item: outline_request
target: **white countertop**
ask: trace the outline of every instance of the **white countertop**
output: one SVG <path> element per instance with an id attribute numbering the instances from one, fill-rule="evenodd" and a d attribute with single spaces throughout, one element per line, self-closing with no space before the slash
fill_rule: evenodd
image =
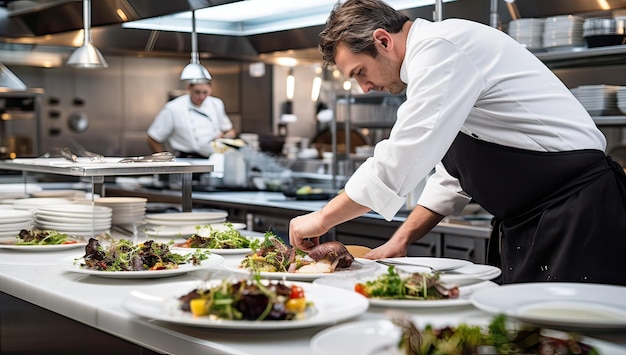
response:
<path id="1" fill-rule="evenodd" d="M 82 256 L 82 247 L 63 251 L 45 252 L 27 252 L 11 250 L 0 250 L 0 291 L 6 293 L 129 341 L 160 352 L 176 354 L 226 354 L 275 355 L 312 354 L 309 344 L 311 337 L 325 327 L 305 329 L 263 331 L 237 330 L 225 330 L 190 327 L 149 321 L 133 316 L 122 307 L 122 300 L 133 290 L 158 284 L 162 285 L 189 280 L 199 280 L 193 273 L 161 279 L 110 279 L 64 271 L 60 261 L 66 256 Z M 470 305 L 450 308 L 428 309 L 422 308 L 404 310 L 419 316 L 420 322 L 436 324 L 449 323 L 453 324 L 462 321 L 484 324 L 492 317 Z M 372 307 L 368 311 L 352 321 L 384 318 L 385 309 Z M 626 354 L 626 334 L 612 334 L 613 341 L 622 345 Z M 238 257 L 228 256 L 226 262 L 236 262 Z"/>

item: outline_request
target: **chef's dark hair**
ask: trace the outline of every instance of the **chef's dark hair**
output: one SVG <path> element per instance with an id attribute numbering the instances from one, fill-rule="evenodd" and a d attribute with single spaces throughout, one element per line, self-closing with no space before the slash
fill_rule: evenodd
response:
<path id="1" fill-rule="evenodd" d="M 390 33 L 397 33 L 401 31 L 404 24 L 411 19 L 397 11 L 381 0 L 347 0 L 342 4 L 338 2 L 330 14 L 326 22 L 325 28 L 320 34 L 319 48 L 323 59 L 327 65 L 334 65 L 337 45 L 342 42 L 346 43 L 353 53 L 365 53 L 375 58 L 377 54 L 373 37 L 373 32 L 380 27 Z"/>

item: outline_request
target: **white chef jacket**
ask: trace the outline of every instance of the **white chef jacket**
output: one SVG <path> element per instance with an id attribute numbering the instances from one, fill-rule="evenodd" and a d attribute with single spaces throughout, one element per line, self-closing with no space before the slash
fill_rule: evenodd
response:
<path id="1" fill-rule="evenodd" d="M 558 78 L 530 52 L 504 33 L 488 26 L 466 20 L 450 19 L 439 22 L 416 19 L 409 30 L 405 57 L 401 67 L 400 77 L 407 85 L 406 93 L 407 99 L 398 109 L 396 122 L 388 139 L 378 143 L 375 148 L 375 154 L 357 169 L 345 186 L 345 191 L 352 200 L 373 210 L 389 221 L 403 205 L 407 194 L 435 168 L 435 174 L 429 178 L 418 203 L 442 215 L 457 214 L 472 199 L 461 188 L 458 180 L 449 175 L 440 162 L 459 132 L 497 144 L 535 151 L 552 152 L 586 149 L 605 150 L 607 141 L 585 109 Z M 482 160 L 490 157 L 475 157 Z"/>
<path id="2" fill-rule="evenodd" d="M 197 153 L 208 157 L 213 151 L 211 143 L 220 133 L 232 129 L 233 125 L 226 113 L 223 101 L 217 97 L 208 96 L 200 106 L 193 105 L 188 94 L 179 97 L 167 103 L 157 116 L 146 133 L 158 142 L 167 142 L 173 150 L 191 153 Z"/>

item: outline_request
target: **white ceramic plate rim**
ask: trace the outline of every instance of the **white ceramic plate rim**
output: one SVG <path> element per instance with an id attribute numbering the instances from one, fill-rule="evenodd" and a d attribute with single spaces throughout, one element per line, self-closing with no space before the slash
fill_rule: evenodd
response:
<path id="1" fill-rule="evenodd" d="M 32 225 L 32 220 L 29 220 L 25 221 L 12 223 L 8 223 L 0 224 L 0 231 L 6 231 L 23 229 L 27 226 Z"/>
<path id="2" fill-rule="evenodd" d="M 337 269 L 332 273 L 299 273 L 277 272 L 260 272 L 259 275 L 263 278 L 284 280 L 305 281 L 312 281 L 318 278 L 331 275 L 360 275 L 366 273 L 373 273 L 380 269 L 380 264 L 379 264 L 372 260 L 366 259 L 356 258 L 350 268 L 342 269 Z M 247 269 L 239 268 L 239 261 L 235 264 L 225 264 L 224 269 L 238 274 L 249 275 L 252 273 Z"/>
<path id="3" fill-rule="evenodd" d="M 403 263 L 407 263 L 421 265 L 427 265 L 432 267 L 436 269 L 456 269 L 474 264 L 470 261 L 461 259 L 446 258 L 432 257 L 401 257 L 399 258 L 388 258 L 383 260 L 390 261 L 395 261 Z M 403 267 L 399 265 L 398 267 Z"/>
<path id="4" fill-rule="evenodd" d="M 198 220 L 207 220 L 223 218 L 228 218 L 228 212 L 220 212 L 217 211 L 213 212 L 189 212 L 167 213 L 148 214 L 146 217 L 153 220 L 161 221 L 165 221 Z"/>
<path id="5" fill-rule="evenodd" d="M 94 204 L 134 204 L 145 205 L 148 200 L 147 198 L 135 197 L 102 197 L 94 200 Z"/>
<path id="6" fill-rule="evenodd" d="M 72 200 L 64 198 L 55 198 L 37 197 L 35 198 L 29 198 L 17 199 L 13 201 L 13 206 L 28 207 L 36 207 L 52 205 L 65 204 L 70 204 Z"/>
<path id="7" fill-rule="evenodd" d="M 147 217 L 143 219 L 147 223 L 156 227 L 181 227 L 188 226 L 192 227 L 199 226 L 203 226 L 209 224 L 213 224 L 225 222 L 226 218 L 205 219 L 201 220 L 183 220 L 177 221 L 155 220 Z"/>
<path id="8" fill-rule="evenodd" d="M 112 208 L 105 206 L 99 206 L 87 204 L 75 204 L 70 203 L 66 204 L 62 204 L 53 206 L 37 206 L 37 213 L 55 213 L 60 211 L 66 212 L 70 212 L 74 214 L 87 215 L 97 215 L 102 214 L 104 215 L 112 213 Z"/>
<path id="9" fill-rule="evenodd" d="M 15 210 L 10 209 L 6 210 L 3 210 L 2 214 L 3 216 L 2 221 L 5 222 L 13 221 L 15 220 L 20 221 L 26 219 L 32 219 L 33 215 L 33 213 L 29 211 L 25 210 Z"/>
<path id="10" fill-rule="evenodd" d="M 301 320 L 277 321 L 246 321 L 212 320 L 207 317 L 195 317 L 190 313 L 178 310 L 176 298 L 198 287 L 200 281 L 186 281 L 175 283 L 169 283 L 151 287 L 145 287 L 131 293 L 123 300 L 122 305 L 126 310 L 135 315 L 166 322 L 205 328 L 263 330 L 304 328 L 336 323 L 359 315 L 365 312 L 368 306 L 366 299 L 358 294 L 335 288 L 307 283 L 287 282 L 288 285 L 295 284 L 303 288 L 308 300 L 312 301 L 316 307 L 316 312 Z"/>
<path id="11" fill-rule="evenodd" d="M 16 237 L 0 237 L 0 249 L 6 249 L 24 251 L 30 252 L 37 251 L 35 252 L 55 251 L 71 249 L 87 246 L 87 242 L 80 242 L 72 244 L 48 245 L 17 245 L 10 243 L 13 242 L 14 244 Z"/>
<path id="12" fill-rule="evenodd" d="M 62 259 L 61 263 L 65 270 L 77 273 L 102 277 L 108 278 L 131 279 L 161 278 L 179 275 L 194 271 L 215 267 L 220 265 L 224 262 L 224 258 L 222 256 L 215 254 L 211 254 L 207 260 L 203 260 L 200 266 L 196 266 L 189 264 L 181 264 L 177 269 L 138 271 L 101 271 L 81 268 L 78 264 L 82 259 L 82 255 L 78 256 L 70 256 Z"/>
<path id="13" fill-rule="evenodd" d="M 540 325 L 562 327 L 573 329 L 626 329 L 626 287 L 608 285 L 577 283 L 543 282 L 505 285 L 495 289 L 484 290 L 477 292 L 471 296 L 472 305 L 491 314 L 502 313 L 515 319 Z M 558 303 L 585 305 L 591 310 L 601 308 L 612 309 L 614 313 L 621 316 L 616 319 L 566 319 L 550 316 L 550 312 L 527 314 L 522 311 L 530 305 L 536 306 L 543 304 L 548 305 Z"/>

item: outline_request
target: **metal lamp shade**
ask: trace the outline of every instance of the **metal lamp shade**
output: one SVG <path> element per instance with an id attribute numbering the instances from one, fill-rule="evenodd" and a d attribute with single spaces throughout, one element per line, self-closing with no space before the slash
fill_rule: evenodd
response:
<path id="1" fill-rule="evenodd" d="M 190 63 L 186 65 L 181 74 L 180 79 L 181 80 L 191 83 L 195 83 L 208 82 L 212 80 L 212 78 L 207 69 L 202 65 L 198 63 Z"/>
<path id="2" fill-rule="evenodd" d="M 92 45 L 91 43 L 87 42 L 73 52 L 67 61 L 67 65 L 79 68 L 107 68 L 108 64 L 99 50 Z"/>

